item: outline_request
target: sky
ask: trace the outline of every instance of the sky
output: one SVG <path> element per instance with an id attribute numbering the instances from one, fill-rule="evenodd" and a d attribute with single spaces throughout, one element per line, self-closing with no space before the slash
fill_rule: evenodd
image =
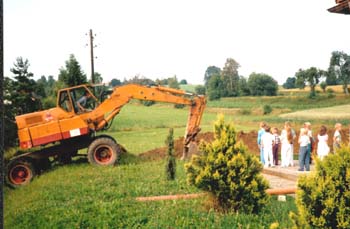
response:
<path id="1" fill-rule="evenodd" d="M 122 80 L 138 75 L 153 79 L 163 79 L 176 75 L 179 80 L 184 79 L 193 84 L 202 84 L 206 68 L 212 65 L 223 68 L 227 58 L 234 58 L 240 65 L 239 74 L 247 78 L 252 72 L 269 74 L 282 85 L 288 77 L 292 77 L 301 68 L 305 69 L 313 66 L 322 69 L 328 69 L 331 52 L 336 50 L 350 53 L 350 16 L 330 13 L 326 10 L 335 5 L 335 0 L 248 0 L 127 0 L 4 0 L 4 76 L 12 76 L 10 70 L 18 56 L 28 59 L 30 63 L 29 71 L 33 72 L 36 80 L 43 75 L 47 76 L 52 75 L 57 79 L 59 69 L 65 66 L 70 54 L 74 54 L 87 76 L 91 77 L 89 41 L 88 33 L 91 28 L 95 35 L 95 71 L 101 74 L 105 83 L 114 78 Z"/>

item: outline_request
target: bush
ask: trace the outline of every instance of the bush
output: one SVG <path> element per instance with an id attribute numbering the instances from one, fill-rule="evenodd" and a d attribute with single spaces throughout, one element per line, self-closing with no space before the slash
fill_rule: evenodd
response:
<path id="1" fill-rule="evenodd" d="M 298 209 L 298 213 L 290 213 L 290 216 L 294 222 L 296 228 L 350 228 L 350 161 L 350 148 L 343 147 L 334 154 L 329 155 L 322 161 L 316 161 L 316 172 L 307 176 L 301 176 L 298 181 L 298 188 L 296 202 Z"/>
<path id="2" fill-rule="evenodd" d="M 211 143 L 202 142 L 200 145 L 200 151 L 203 155 L 194 155 L 189 163 L 185 164 L 187 175 L 187 182 L 205 191 L 209 192 L 219 210 L 249 213 L 257 213 L 267 202 L 269 198 L 265 191 L 268 187 L 268 183 L 260 173 L 262 170 L 262 165 L 255 156 L 247 152 L 247 148 L 241 143 L 237 143 L 236 136 L 236 132 L 232 124 L 225 124 L 223 115 L 220 115 L 214 126 L 214 136 L 215 140 Z"/>
<path id="3" fill-rule="evenodd" d="M 264 115 L 269 114 L 272 112 L 272 107 L 269 105 L 264 105 L 263 108 L 263 113 Z"/>

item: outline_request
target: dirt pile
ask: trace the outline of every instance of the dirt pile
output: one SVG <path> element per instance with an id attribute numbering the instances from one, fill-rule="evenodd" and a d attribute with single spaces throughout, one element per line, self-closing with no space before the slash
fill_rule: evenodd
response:
<path id="1" fill-rule="evenodd" d="M 238 140 L 241 140 L 248 148 L 251 152 L 256 153 L 258 152 L 258 147 L 256 141 L 257 137 L 257 133 L 256 131 L 252 131 L 248 133 L 244 133 L 243 131 L 237 133 Z M 139 155 L 142 158 L 148 160 L 155 160 L 160 159 L 165 157 L 167 152 L 167 148 L 166 147 L 163 147 L 155 149 L 143 153 Z M 204 133 L 201 133 L 197 135 L 196 141 L 197 147 L 201 141 L 203 141 L 210 142 L 214 140 L 214 137 L 212 132 L 208 132 Z M 178 159 L 182 156 L 183 150 L 183 146 L 184 137 L 182 137 L 174 141 L 175 149 L 175 155 Z"/>
<path id="2" fill-rule="evenodd" d="M 247 147 L 250 152 L 256 155 L 259 155 L 259 151 L 257 143 L 257 131 L 252 131 L 248 133 L 241 131 L 237 133 L 238 141 L 242 141 Z M 162 147 L 160 148 L 154 149 L 143 153 L 139 155 L 142 159 L 149 160 L 157 160 L 165 157 L 167 152 L 167 147 Z M 214 140 L 213 132 L 207 132 L 205 133 L 201 133 L 197 135 L 196 141 L 197 147 L 201 141 L 210 142 Z M 183 150 L 183 145 L 184 137 L 175 140 L 175 155 L 178 159 L 182 156 Z M 334 130 L 328 130 L 327 133 L 329 137 L 328 145 L 329 145 L 332 152 Z M 294 154 L 298 154 L 299 150 L 298 138 L 299 134 L 299 130 L 296 131 L 297 137 L 294 142 Z M 342 138 L 344 143 L 347 144 L 349 136 L 346 134 L 350 131 L 347 129 L 341 131 Z M 317 140 L 317 133 L 315 130 L 319 130 L 316 127 L 313 133 L 315 140 Z M 314 146 L 317 147 L 317 141 Z M 316 154 L 316 148 L 314 152 Z M 280 148 L 279 153 L 280 155 Z"/>

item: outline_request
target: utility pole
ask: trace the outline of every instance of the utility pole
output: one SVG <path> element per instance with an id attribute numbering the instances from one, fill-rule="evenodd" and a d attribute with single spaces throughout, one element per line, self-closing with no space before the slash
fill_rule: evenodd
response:
<path id="1" fill-rule="evenodd" d="M 91 81 L 93 85 L 95 83 L 94 74 L 94 60 L 93 47 L 94 49 L 93 43 L 94 35 L 93 37 L 92 29 L 90 29 L 90 46 L 91 62 Z"/>

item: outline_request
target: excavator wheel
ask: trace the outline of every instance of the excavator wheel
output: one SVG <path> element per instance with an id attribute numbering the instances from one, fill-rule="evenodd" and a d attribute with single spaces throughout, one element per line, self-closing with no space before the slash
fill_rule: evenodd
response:
<path id="1" fill-rule="evenodd" d="M 11 161 L 7 166 L 6 171 L 6 184 L 13 188 L 16 188 L 29 184 L 35 176 L 36 174 L 34 166 L 31 160 L 23 158 L 22 158 Z"/>
<path id="2" fill-rule="evenodd" d="M 107 137 L 101 137 L 96 139 L 92 142 L 88 148 L 88 161 L 93 165 L 97 165 L 104 166 L 113 165 L 116 163 L 118 156 L 120 152 L 120 149 L 116 142 L 112 139 Z"/>

